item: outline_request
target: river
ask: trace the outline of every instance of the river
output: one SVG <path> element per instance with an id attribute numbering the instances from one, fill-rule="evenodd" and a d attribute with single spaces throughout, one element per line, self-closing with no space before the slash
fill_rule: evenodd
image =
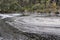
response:
<path id="1" fill-rule="evenodd" d="M 0 14 L 0 40 L 60 40 L 60 17 L 44 17 L 38 16 L 40 17 L 35 16 L 31 15 L 33 16 L 29 15 L 31 16 L 21 16 L 21 14 Z"/>

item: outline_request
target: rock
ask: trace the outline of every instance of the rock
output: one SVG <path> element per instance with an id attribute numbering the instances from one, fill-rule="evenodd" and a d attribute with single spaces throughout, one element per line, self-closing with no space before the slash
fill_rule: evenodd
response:
<path id="1" fill-rule="evenodd" d="M 55 14 L 57 17 L 60 13 L 59 12 L 55 12 Z"/>

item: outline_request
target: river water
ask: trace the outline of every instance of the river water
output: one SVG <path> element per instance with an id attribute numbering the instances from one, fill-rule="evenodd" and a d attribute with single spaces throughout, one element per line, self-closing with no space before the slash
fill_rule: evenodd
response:
<path id="1" fill-rule="evenodd" d="M 32 15 L 28 16 L 26 16 L 18 17 L 22 15 L 20 14 L 0 14 L 0 37 L 1 35 L 0 40 L 60 40 L 60 17 L 42 17 L 32 16 L 34 15 L 30 16 Z M 5 19 L 6 19 L 6 20 L 5 21 Z"/>

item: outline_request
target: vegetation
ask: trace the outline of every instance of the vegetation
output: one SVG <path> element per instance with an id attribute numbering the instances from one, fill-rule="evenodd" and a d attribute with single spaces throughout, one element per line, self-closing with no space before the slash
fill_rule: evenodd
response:
<path id="1" fill-rule="evenodd" d="M 0 0 L 0 12 L 4 13 L 7 12 L 5 13 L 10 12 L 26 12 L 24 11 L 31 12 L 49 12 L 53 10 L 54 11 L 56 11 L 57 5 L 56 4 L 60 5 L 59 4 L 58 1 L 45 0 Z"/>

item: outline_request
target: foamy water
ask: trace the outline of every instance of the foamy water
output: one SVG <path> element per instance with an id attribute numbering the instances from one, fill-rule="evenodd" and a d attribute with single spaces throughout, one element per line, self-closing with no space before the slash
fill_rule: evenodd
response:
<path id="1" fill-rule="evenodd" d="M 23 14 L 17 14 L 19 13 L 15 14 L 0 14 L 0 18 L 3 19 L 9 17 L 14 17 L 22 15 Z"/>

